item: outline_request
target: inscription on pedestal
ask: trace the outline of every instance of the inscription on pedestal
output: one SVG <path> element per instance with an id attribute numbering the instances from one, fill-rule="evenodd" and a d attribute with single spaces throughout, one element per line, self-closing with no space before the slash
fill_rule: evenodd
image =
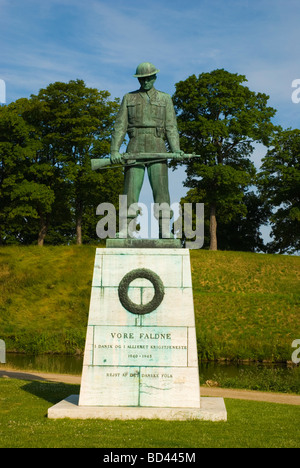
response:
<path id="1" fill-rule="evenodd" d="M 188 345 L 187 339 L 187 329 L 183 327 L 166 328 L 160 327 L 94 327 L 93 336 L 93 344 L 91 356 L 91 361 L 86 363 L 89 365 L 117 366 L 153 366 L 157 365 L 162 366 L 166 365 L 173 366 L 186 366 Z"/>

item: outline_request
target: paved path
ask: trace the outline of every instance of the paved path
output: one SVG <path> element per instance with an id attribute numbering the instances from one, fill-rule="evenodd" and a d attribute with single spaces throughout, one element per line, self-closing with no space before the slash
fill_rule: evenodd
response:
<path id="1" fill-rule="evenodd" d="M 288 394 L 278 393 L 264 392 L 245 390 L 228 389 L 216 387 L 201 387 L 201 396 L 208 396 L 238 399 L 259 401 L 295 405 L 300 406 L 300 396 Z M 80 384 L 81 380 L 81 376 L 76 375 L 47 373 L 24 371 L 19 371 L 0 366 L 0 378 L 11 378 L 29 380 L 41 380 L 66 383 L 71 384 Z"/>

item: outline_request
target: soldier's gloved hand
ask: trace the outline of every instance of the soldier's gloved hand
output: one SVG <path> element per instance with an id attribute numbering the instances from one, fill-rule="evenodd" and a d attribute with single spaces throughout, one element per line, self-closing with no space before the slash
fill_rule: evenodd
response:
<path id="1" fill-rule="evenodd" d="M 118 152 L 112 152 L 110 158 L 112 164 L 121 164 L 123 160 L 122 155 Z"/>
<path id="2" fill-rule="evenodd" d="M 174 152 L 174 158 L 177 162 L 178 161 L 180 160 L 180 161 L 184 159 L 184 152 L 182 150 L 178 150 Z"/>

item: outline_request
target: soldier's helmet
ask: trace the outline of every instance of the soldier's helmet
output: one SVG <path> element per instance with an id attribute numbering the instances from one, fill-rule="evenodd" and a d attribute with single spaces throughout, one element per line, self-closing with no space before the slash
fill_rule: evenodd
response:
<path id="1" fill-rule="evenodd" d="M 134 75 L 133 76 L 137 78 L 141 78 L 149 76 L 154 75 L 160 71 L 151 63 L 149 62 L 144 62 L 140 64 L 139 64 L 136 70 L 136 74 Z"/>

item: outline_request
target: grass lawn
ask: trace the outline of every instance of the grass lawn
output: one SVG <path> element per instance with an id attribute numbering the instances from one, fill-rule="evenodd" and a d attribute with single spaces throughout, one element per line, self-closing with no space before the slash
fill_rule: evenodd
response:
<path id="1" fill-rule="evenodd" d="M 300 338 L 300 258 L 295 256 L 252 254 L 252 253 L 191 250 L 191 263 L 199 359 L 207 360 L 266 360 L 275 362 L 291 360 L 293 340 Z M 6 341 L 7 349 L 29 353 L 81 353 L 84 347 L 95 251 L 96 246 L 22 247 L 0 247 L 0 338 Z"/>
<path id="2" fill-rule="evenodd" d="M 200 359 L 218 359 L 249 360 L 287 361 L 291 359 L 291 344 L 293 340 L 300 337 L 300 258 L 291 256 L 258 254 L 237 252 L 215 252 L 199 250 L 191 251 L 191 261 L 195 312 L 199 355 Z"/>
<path id="3" fill-rule="evenodd" d="M 93 448 L 169 448 L 167 449 L 212 447 L 219 448 L 252 448 L 256 447 L 275 448 L 300 448 L 300 407 L 296 406 L 226 399 L 225 401 L 228 414 L 228 422 L 191 421 L 183 422 L 167 422 L 155 420 L 121 421 L 93 420 L 49 420 L 46 416 L 49 407 L 71 394 L 79 394 L 79 386 L 45 381 L 29 381 L 1 378 L 0 383 L 0 447 L 5 448 Z"/>

